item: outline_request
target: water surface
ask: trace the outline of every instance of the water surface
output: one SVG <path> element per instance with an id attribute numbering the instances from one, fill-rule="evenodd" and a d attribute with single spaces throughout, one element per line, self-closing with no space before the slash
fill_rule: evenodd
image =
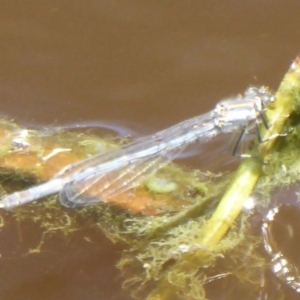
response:
<path id="1" fill-rule="evenodd" d="M 45 3 L 34 0 L 29 3 L 6 1 L 1 5 L 0 18 L 1 59 L 0 104 L 0 113 L 26 125 L 61 125 L 89 121 L 129 122 L 137 127 L 141 134 L 152 132 L 213 108 L 214 104 L 223 98 L 243 91 L 251 84 L 260 85 L 264 84 L 276 89 L 283 75 L 300 50 L 299 1 L 184 1 L 179 2 L 165 1 L 75 1 L 70 2 L 52 1 Z M 7 230 L 1 232 L 1 253 L 4 258 L 0 260 L 0 299 L 79 299 L 124 300 L 130 298 L 121 294 L 120 279 L 114 265 L 120 255 L 120 248 L 113 245 L 97 232 L 85 229 L 94 242 L 88 242 L 84 239 L 85 231 L 79 233 L 67 244 L 61 236 L 54 237 L 40 255 L 26 255 L 39 230 L 32 223 L 20 228 L 13 220 Z M 289 294 L 288 299 L 294 299 L 295 294 Z"/>

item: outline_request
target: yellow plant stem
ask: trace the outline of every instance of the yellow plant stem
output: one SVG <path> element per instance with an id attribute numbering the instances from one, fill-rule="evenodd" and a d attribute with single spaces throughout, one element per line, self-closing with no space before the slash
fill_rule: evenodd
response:
<path id="1" fill-rule="evenodd" d="M 294 110 L 298 108 L 298 103 L 296 103 L 295 95 L 299 94 L 300 84 L 300 58 L 298 57 L 284 77 L 275 96 L 275 101 L 272 107 L 266 113 L 270 128 L 263 133 L 262 138 L 264 142 L 259 145 L 259 159 L 255 157 L 244 159 L 239 168 L 231 184 L 225 193 L 218 206 L 211 218 L 206 224 L 203 232 L 203 236 L 199 242 L 206 247 L 215 246 L 226 233 L 240 213 L 244 203 L 248 198 L 261 174 L 262 164 L 267 161 L 277 137 L 289 129 L 283 128 L 289 116 Z M 263 126 L 259 129 L 263 132 Z"/>
<path id="2" fill-rule="evenodd" d="M 242 163 L 236 173 L 231 185 L 230 185 L 212 216 L 208 221 L 203 229 L 203 235 L 200 241 L 201 244 L 208 248 L 209 248 L 215 245 L 221 240 L 240 213 L 243 206 L 244 202 L 249 196 L 255 185 L 261 173 L 262 168 L 261 163 L 258 159 L 254 159 L 248 158 L 246 163 Z"/>

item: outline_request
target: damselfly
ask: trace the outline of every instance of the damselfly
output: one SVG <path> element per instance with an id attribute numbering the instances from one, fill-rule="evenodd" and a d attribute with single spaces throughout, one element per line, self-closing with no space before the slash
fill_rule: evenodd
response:
<path id="1" fill-rule="evenodd" d="M 107 199 L 139 185 L 149 176 L 154 173 L 174 159 L 190 144 L 197 141 L 204 142 L 221 133 L 234 132 L 242 128 L 246 128 L 250 123 L 261 121 L 267 126 L 263 113 L 267 104 L 275 99 L 266 87 L 249 87 L 244 94 L 219 102 L 212 111 L 184 121 L 174 126 L 147 137 L 140 138 L 133 142 L 128 144 L 121 148 L 107 153 L 97 155 L 68 166 L 64 168 L 50 180 L 43 184 L 5 196 L 1 199 L 0 208 L 9 209 L 33 201 L 45 196 L 59 192 L 59 198 L 62 205 L 69 207 L 77 207 L 90 205 L 106 201 Z M 88 192 L 93 189 L 93 193 Z"/>

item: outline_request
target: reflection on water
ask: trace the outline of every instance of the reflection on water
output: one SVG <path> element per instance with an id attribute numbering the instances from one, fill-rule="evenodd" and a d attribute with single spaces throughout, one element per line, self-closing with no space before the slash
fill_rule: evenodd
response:
<path id="1" fill-rule="evenodd" d="M 89 121 L 65 124 L 58 124 L 54 127 L 50 127 L 45 125 L 43 126 L 33 126 L 34 129 L 38 129 L 52 133 L 57 130 L 81 130 L 86 129 L 90 131 L 95 131 L 99 135 L 106 135 L 110 134 L 113 136 L 133 138 L 137 138 L 146 135 L 147 130 L 144 128 L 138 128 L 137 124 L 130 124 L 130 122 L 121 122 L 110 120 L 112 121 L 107 121 L 101 120 L 103 121 Z"/>
<path id="2" fill-rule="evenodd" d="M 287 66 L 299 51 L 298 2 L 242 1 L 196 1 L 167 4 L 160 2 L 118 1 L 73 1 L 71 6 L 57 0 L 45 4 L 36 0 L 28 4 L 3 3 L 0 13 L 1 59 L 0 105 L 1 114 L 16 118 L 23 123 L 48 125 L 73 124 L 90 120 L 115 120 L 139 124 L 154 131 L 209 110 L 222 98 L 242 91 L 251 84 L 266 84 L 275 89 Z M 10 224 L 1 234 L 1 268 L 0 299 L 120 299 L 125 300 L 126 296 L 120 294 L 121 284 L 114 265 L 119 256 L 119 246 L 113 246 L 102 236 L 88 228 L 74 234 L 68 243 L 59 235 L 55 235 L 43 246 L 39 255 L 27 254 L 38 239 L 37 235 L 41 233 L 34 224 L 20 224 L 11 218 Z M 223 299 L 240 299 L 243 291 L 222 294 Z M 290 300 L 298 297 L 287 289 L 280 287 Z M 220 299 L 218 292 L 214 299 Z M 276 284 L 269 289 L 276 289 Z"/>

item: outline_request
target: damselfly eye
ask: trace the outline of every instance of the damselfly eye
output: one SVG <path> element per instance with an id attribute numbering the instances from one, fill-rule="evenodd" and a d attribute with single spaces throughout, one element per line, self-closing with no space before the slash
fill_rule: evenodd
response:
<path id="1" fill-rule="evenodd" d="M 267 87 L 251 87 L 247 89 L 245 93 L 245 97 L 248 97 L 254 99 L 258 99 L 263 103 L 265 104 L 276 101 L 274 96 Z"/>

